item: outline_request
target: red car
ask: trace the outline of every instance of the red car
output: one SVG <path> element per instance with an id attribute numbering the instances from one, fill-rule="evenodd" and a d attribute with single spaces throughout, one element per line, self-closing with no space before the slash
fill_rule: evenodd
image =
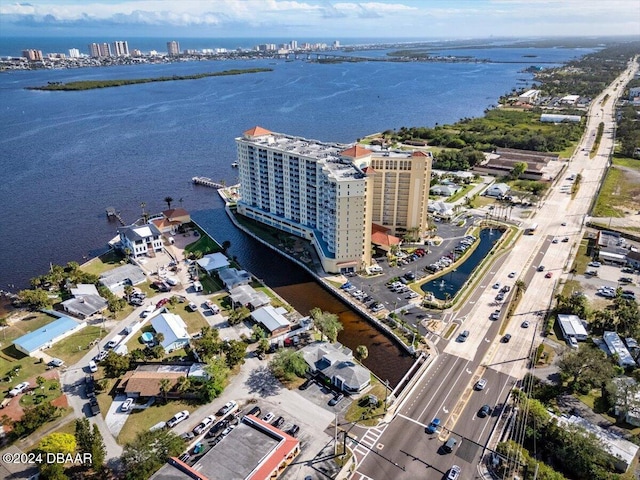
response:
<path id="1" fill-rule="evenodd" d="M 165 304 L 169 302 L 169 299 L 167 298 L 162 298 L 156 305 L 156 309 L 158 309 L 165 305 Z"/>
<path id="2" fill-rule="evenodd" d="M 552 272 L 548 272 L 545 276 L 545 278 L 551 278 L 552 276 Z"/>

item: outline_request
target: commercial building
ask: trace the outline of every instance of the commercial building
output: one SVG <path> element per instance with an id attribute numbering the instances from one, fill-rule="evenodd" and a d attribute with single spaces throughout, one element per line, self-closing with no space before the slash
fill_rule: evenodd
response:
<path id="1" fill-rule="evenodd" d="M 302 349 L 301 351 L 304 358 L 309 367 L 310 372 L 319 376 L 325 379 L 337 388 L 347 393 L 356 393 L 360 392 L 370 384 L 371 376 L 370 372 L 365 368 L 354 361 L 352 351 L 338 343 L 332 344 L 328 342 L 315 343 Z"/>
<path id="2" fill-rule="evenodd" d="M 170 41 L 168 42 L 167 43 L 167 52 L 169 56 L 176 56 L 180 55 L 180 47 L 179 42 L 175 41 Z"/>
<path id="3" fill-rule="evenodd" d="M 352 153 L 341 146 L 272 132 L 260 127 L 254 127 L 236 139 L 240 182 L 240 199 L 237 205 L 238 213 L 281 230 L 309 240 L 317 251 L 324 270 L 328 272 L 346 272 L 360 270 L 370 263 L 371 209 L 367 197 L 367 186 L 370 181 L 360 167 L 354 165 Z"/>
<path id="4" fill-rule="evenodd" d="M 59 341 L 79 331 L 88 325 L 86 322 L 79 322 L 67 316 L 63 316 L 37 329 L 18 338 L 12 342 L 16 349 L 30 356 L 37 351 L 44 349 L 49 348 Z"/>
<path id="5" fill-rule="evenodd" d="M 577 341 L 587 341 L 588 335 L 583 322 L 578 316 L 574 315 L 559 314 L 557 318 L 565 340 L 569 341 L 572 336 Z"/>
<path id="6" fill-rule="evenodd" d="M 214 480 L 218 479 L 233 480 L 276 480 L 300 452 L 300 442 L 290 435 L 252 415 L 246 415 L 238 425 L 216 445 L 210 448 L 193 465 L 189 465 L 174 457 L 170 458 L 167 464 L 152 476 L 150 480 Z"/>
<path id="7" fill-rule="evenodd" d="M 387 227 L 394 236 L 413 231 L 420 238 L 427 227 L 427 211 L 432 158 L 429 153 L 420 151 L 412 152 L 371 151 L 358 145 L 347 148 L 343 145 L 323 142 L 272 132 L 260 127 L 254 127 L 236 139 L 240 182 L 240 199 L 238 203 L 238 213 L 283 231 L 309 240 L 314 247 L 326 272 L 345 273 L 360 270 L 371 264 L 371 245 L 372 223 Z"/>
<path id="8" fill-rule="evenodd" d="M 526 91 L 518 96 L 518 101 L 523 103 L 527 103 L 531 104 L 536 102 L 538 99 L 540 94 L 540 90 L 532 89 Z"/>

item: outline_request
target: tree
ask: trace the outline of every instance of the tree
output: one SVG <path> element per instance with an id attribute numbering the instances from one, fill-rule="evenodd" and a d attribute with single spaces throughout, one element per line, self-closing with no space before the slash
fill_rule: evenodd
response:
<path id="1" fill-rule="evenodd" d="M 365 360 L 368 356 L 368 352 L 369 354 L 367 347 L 364 345 L 358 345 L 356 349 L 356 356 L 360 361 Z"/>
<path id="2" fill-rule="evenodd" d="M 260 325 L 259 324 L 255 324 L 252 328 L 252 337 L 254 341 L 258 341 L 267 337 L 267 333 L 264 328 Z"/>
<path id="3" fill-rule="evenodd" d="M 315 326 L 320 332 L 323 339 L 326 335 L 330 342 L 335 342 L 340 331 L 344 330 L 344 327 L 335 314 L 328 312 L 324 312 L 319 308 L 317 307 L 311 310 L 310 314 L 314 321 Z"/>
<path id="4" fill-rule="evenodd" d="M 165 339 L 164 334 L 161 332 L 157 332 L 155 335 L 156 342 L 157 341 L 160 345 Z"/>
<path id="5" fill-rule="evenodd" d="M 175 200 L 170 196 L 168 196 L 164 198 L 164 202 L 168 203 L 167 204 L 167 208 L 170 209 L 171 207 L 171 203 Z"/>
<path id="6" fill-rule="evenodd" d="M 19 301 L 27 305 L 30 309 L 37 310 L 48 308 L 52 305 L 52 299 L 49 298 L 49 294 L 44 290 L 39 288 L 37 288 L 30 290 L 25 290 L 19 291 L 18 295 Z"/>
<path id="7" fill-rule="evenodd" d="M 519 179 L 522 174 L 527 170 L 528 166 L 529 165 L 525 162 L 515 162 L 512 169 L 510 173 L 510 177 L 513 179 Z"/>
<path id="8" fill-rule="evenodd" d="M 229 369 L 225 361 L 219 357 L 214 357 L 208 361 L 205 370 L 209 377 L 209 379 L 204 383 L 200 392 L 202 400 L 209 402 L 220 395 L 224 389 L 226 380 L 229 373 Z"/>
<path id="9" fill-rule="evenodd" d="M 46 383 L 46 379 L 44 377 L 40 376 L 39 376 L 37 377 L 36 378 L 36 383 L 38 387 L 42 387 Z"/>
<path id="10" fill-rule="evenodd" d="M 167 403 L 167 395 L 168 393 L 171 389 L 171 380 L 167 378 L 162 378 L 159 383 L 159 390 L 163 397 L 164 403 Z"/>
<path id="11" fill-rule="evenodd" d="M 91 452 L 92 446 L 92 441 L 91 426 L 89 420 L 86 418 L 82 418 L 80 419 L 76 419 L 75 424 L 75 436 L 77 448 L 79 453 L 83 454 Z"/>
<path id="12" fill-rule="evenodd" d="M 282 349 L 277 352 L 274 357 L 269 363 L 269 368 L 276 377 L 282 380 L 290 381 L 297 377 L 303 378 L 308 368 L 308 366 L 304 358 L 300 352 L 289 349 Z"/>
<path id="13" fill-rule="evenodd" d="M 583 345 L 579 350 L 569 352 L 564 354 L 558 363 L 561 376 L 570 381 L 568 386 L 571 391 L 576 391 L 579 387 L 580 391 L 587 391 L 595 387 L 599 387 L 606 383 L 608 379 L 613 377 L 613 366 L 607 358 L 605 353 L 596 346 Z"/>
<path id="14" fill-rule="evenodd" d="M 115 378 L 121 375 L 130 369 L 130 357 L 125 355 L 119 355 L 110 350 L 106 358 L 101 362 L 105 369 L 105 373 L 108 377 Z"/>
<path id="15" fill-rule="evenodd" d="M 179 437 L 169 430 L 161 430 L 149 431 L 147 430 L 139 433 L 134 441 L 125 445 L 123 451 L 121 458 L 123 464 L 124 478 L 127 480 L 146 480 L 167 461 L 170 456 L 177 456 L 184 450 L 184 441 Z"/>
<path id="16" fill-rule="evenodd" d="M 267 353 L 270 347 L 269 339 L 265 338 L 261 338 L 258 342 L 258 344 L 256 348 L 256 354 L 260 355 L 263 354 Z"/>
<path id="17" fill-rule="evenodd" d="M 124 286 L 124 293 L 127 299 L 127 301 L 131 301 L 131 295 L 133 294 L 134 290 L 133 286 L 129 284 L 128 284 Z"/>
<path id="18" fill-rule="evenodd" d="M 191 387 L 191 380 L 188 376 L 179 377 L 176 388 L 178 392 L 183 393 L 188 391 Z"/>
<path id="19" fill-rule="evenodd" d="M 62 453 L 66 455 L 75 453 L 76 447 L 76 440 L 74 435 L 66 433 L 53 433 L 41 439 L 38 445 L 38 449 L 44 452 L 51 453 Z"/>
<path id="20" fill-rule="evenodd" d="M 22 419 L 19 421 L 14 423 L 13 434 L 18 437 L 29 434 L 45 423 L 53 419 L 58 413 L 59 409 L 51 404 L 51 402 L 46 402 L 33 407 L 24 409 L 24 413 Z"/>
<path id="21" fill-rule="evenodd" d="M 237 340 L 229 340 L 224 346 L 226 362 L 228 367 L 232 368 L 239 364 L 243 364 L 246 355 L 247 345 L 245 342 Z"/>
<path id="22" fill-rule="evenodd" d="M 102 436 L 97 424 L 94 424 L 92 433 L 91 438 L 91 457 L 94 470 L 101 470 L 104 468 L 106 455 L 106 447 Z"/>

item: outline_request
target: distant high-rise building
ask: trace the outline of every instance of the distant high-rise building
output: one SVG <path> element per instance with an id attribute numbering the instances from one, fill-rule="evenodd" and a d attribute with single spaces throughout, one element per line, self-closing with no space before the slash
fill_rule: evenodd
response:
<path id="1" fill-rule="evenodd" d="M 336 48 L 340 48 L 340 42 L 339 40 L 335 40 L 333 43 L 333 47 Z"/>
<path id="2" fill-rule="evenodd" d="M 75 48 L 71 48 L 70 50 L 69 48 L 69 57 L 72 58 L 78 58 L 80 57 L 80 53 L 79 49 Z"/>
<path id="3" fill-rule="evenodd" d="M 290 43 L 290 49 L 293 50 L 297 50 L 298 48 L 298 42 L 296 40 L 292 40 Z"/>
<path id="4" fill-rule="evenodd" d="M 43 55 L 41 50 L 29 49 L 25 50 L 23 50 L 22 55 L 30 61 L 42 61 L 43 59 Z"/>
<path id="5" fill-rule="evenodd" d="M 91 43 L 89 47 L 90 57 L 108 57 L 112 56 L 111 53 L 111 49 L 109 44 L 105 42 L 106 43 Z"/>
<path id="6" fill-rule="evenodd" d="M 114 41 L 113 44 L 113 50 L 116 57 L 126 56 L 130 55 L 127 41 Z"/>
<path id="7" fill-rule="evenodd" d="M 180 47 L 179 42 L 175 41 L 169 41 L 171 42 L 167 42 L 167 52 L 169 56 L 179 56 L 180 54 Z"/>

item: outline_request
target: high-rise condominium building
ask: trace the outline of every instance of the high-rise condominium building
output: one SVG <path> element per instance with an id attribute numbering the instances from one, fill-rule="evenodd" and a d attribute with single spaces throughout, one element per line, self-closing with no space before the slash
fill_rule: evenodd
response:
<path id="1" fill-rule="evenodd" d="M 179 56 L 180 54 L 180 47 L 179 42 L 175 41 L 170 41 L 168 42 L 167 43 L 167 52 L 169 56 Z"/>
<path id="2" fill-rule="evenodd" d="M 126 56 L 130 55 L 127 41 L 114 41 L 113 44 L 113 50 L 116 57 Z"/>
<path id="3" fill-rule="evenodd" d="M 42 61 L 43 59 L 43 55 L 41 50 L 29 49 L 22 51 L 22 56 L 26 58 L 30 61 Z"/>
<path id="4" fill-rule="evenodd" d="M 112 56 L 110 47 L 109 43 L 103 42 L 105 43 L 91 43 L 89 47 L 90 57 L 108 57 Z"/>
<path id="5" fill-rule="evenodd" d="M 371 262 L 371 205 L 368 200 L 370 179 L 354 162 L 355 147 L 348 149 L 341 145 L 321 142 L 272 132 L 260 127 L 254 127 L 236 139 L 240 182 L 240 200 L 238 204 L 238 213 L 286 232 L 310 240 L 319 256 L 324 270 L 328 272 L 346 272 L 359 270 Z"/>
<path id="6" fill-rule="evenodd" d="M 80 57 L 80 53 L 79 49 L 75 48 L 71 48 L 68 52 L 69 52 L 69 57 L 72 58 L 78 58 Z"/>

